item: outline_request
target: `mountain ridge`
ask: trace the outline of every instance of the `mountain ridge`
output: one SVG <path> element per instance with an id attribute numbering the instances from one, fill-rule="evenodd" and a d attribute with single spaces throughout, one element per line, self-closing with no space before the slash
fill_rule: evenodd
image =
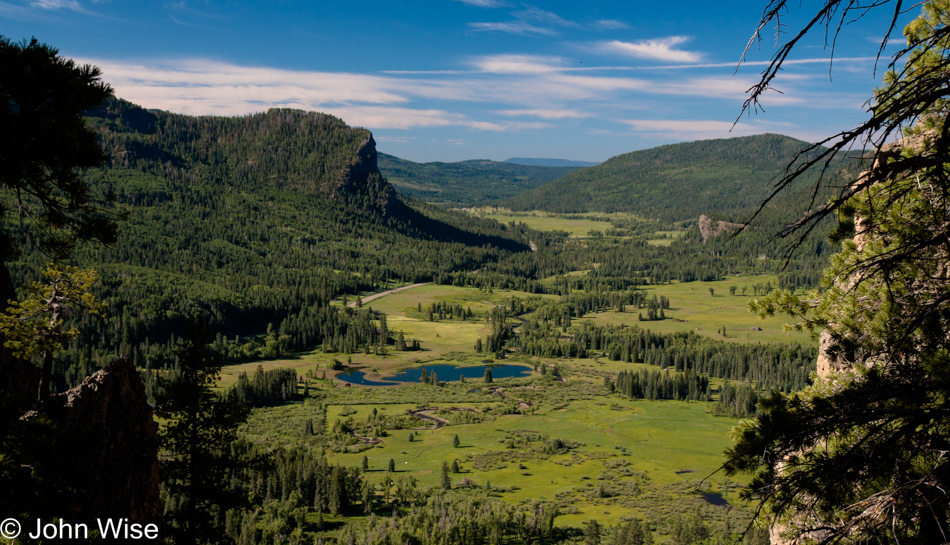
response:
<path id="1" fill-rule="evenodd" d="M 774 190 L 773 183 L 799 151 L 807 147 L 808 143 L 783 135 L 765 134 L 760 135 L 665 145 L 615 156 L 599 165 L 574 171 L 555 181 L 524 192 L 499 203 L 513 210 L 540 210 L 563 213 L 602 212 L 627 212 L 667 221 L 695 220 L 699 215 L 758 205 Z M 808 174 L 795 182 L 793 189 L 815 179 Z"/>
<path id="2" fill-rule="evenodd" d="M 513 157 L 505 160 L 504 162 L 531 166 L 564 167 L 576 167 L 581 168 L 601 164 L 598 162 L 581 161 L 555 158 L 535 158 Z"/>

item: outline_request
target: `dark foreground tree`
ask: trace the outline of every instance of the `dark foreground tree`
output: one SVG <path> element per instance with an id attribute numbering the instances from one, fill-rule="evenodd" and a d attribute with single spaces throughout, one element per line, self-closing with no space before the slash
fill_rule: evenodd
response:
<path id="1" fill-rule="evenodd" d="M 247 408 L 234 400 L 222 398 L 210 390 L 219 377 L 221 365 L 219 355 L 209 350 L 211 336 L 201 323 L 196 320 L 190 324 L 189 340 L 181 343 L 176 351 L 178 366 L 171 376 L 160 380 L 161 391 L 156 408 L 156 416 L 168 420 L 160 433 L 162 464 L 163 495 L 166 503 L 166 523 L 169 533 L 177 545 L 228 542 L 224 530 L 219 525 L 228 509 L 240 506 L 242 498 L 230 490 L 230 472 L 237 463 L 230 450 L 237 428 L 247 418 Z"/>
<path id="2" fill-rule="evenodd" d="M 53 259 L 67 256 L 76 242 L 92 240 L 108 243 L 115 241 L 115 227 L 112 216 L 105 212 L 81 178 L 80 169 L 99 167 L 108 158 L 96 139 L 96 134 L 86 127 L 82 112 L 98 106 L 113 93 L 111 87 L 101 81 L 99 68 L 89 65 L 80 66 L 73 61 L 59 56 L 56 49 L 33 40 L 16 43 L 0 35 L 0 128 L 0 185 L 11 197 L 0 209 L 0 218 L 12 211 L 21 223 L 34 231 L 31 236 Z M 9 232 L 0 235 L 0 263 L 8 260 L 18 252 L 15 239 Z M 4 266 L 0 272 L 0 298 L 4 301 L 14 298 L 8 272 Z"/>
<path id="3" fill-rule="evenodd" d="M 846 242 L 826 273 L 823 290 L 800 296 L 780 289 L 755 305 L 762 314 L 785 312 L 799 319 L 795 326 L 822 333 L 821 378 L 815 385 L 792 395 L 775 394 L 762 401 L 759 416 L 737 428 L 737 445 L 728 452 L 727 473 L 751 472 L 755 475 L 744 496 L 759 503 L 759 521 L 772 524 L 787 538 L 804 538 L 821 543 L 944 543 L 950 539 L 950 273 L 950 155 L 948 151 L 947 98 L 950 94 L 950 1 L 925 1 L 922 15 L 906 27 L 907 46 L 899 53 L 869 105 L 869 121 L 822 143 L 789 170 L 782 187 L 809 165 L 825 166 L 828 158 L 854 144 L 873 146 L 871 169 L 858 177 L 827 205 L 816 209 L 796 228 L 807 231 L 824 215 L 837 214 L 840 224 L 835 234 Z M 813 28 L 844 23 L 864 10 L 890 4 L 896 18 L 903 5 L 900 0 L 875 2 L 827 0 L 808 25 L 782 48 L 746 104 L 754 106 L 799 38 Z M 775 0 L 766 9 L 762 26 L 777 20 L 786 2 Z M 899 133 L 905 137 L 900 145 L 881 145 Z"/>

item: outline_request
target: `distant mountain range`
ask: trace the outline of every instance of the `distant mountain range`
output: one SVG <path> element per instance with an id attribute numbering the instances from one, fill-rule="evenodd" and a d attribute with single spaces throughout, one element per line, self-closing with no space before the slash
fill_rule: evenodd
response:
<path id="1" fill-rule="evenodd" d="M 601 163 L 560 159 L 544 158 L 528 158 L 514 157 L 506 160 L 504 162 L 532 166 L 557 167 L 575 167 L 579 168 L 597 165 Z"/>
<path id="2" fill-rule="evenodd" d="M 442 162 L 418 163 L 381 153 L 378 160 L 379 169 L 399 193 L 421 200 L 446 206 L 459 207 L 471 206 L 514 196 L 528 190 L 558 179 L 579 168 L 575 166 L 536 166 L 486 160 L 472 160 L 448 163 Z"/>

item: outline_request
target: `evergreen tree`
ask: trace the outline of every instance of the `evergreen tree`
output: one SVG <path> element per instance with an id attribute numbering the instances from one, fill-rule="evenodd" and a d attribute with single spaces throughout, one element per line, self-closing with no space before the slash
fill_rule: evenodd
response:
<path id="1" fill-rule="evenodd" d="M 444 460 L 441 466 L 441 470 L 440 485 L 443 490 L 447 490 L 451 489 L 451 478 L 449 472 L 449 466 Z"/>
<path id="2" fill-rule="evenodd" d="M 164 453 L 162 460 L 162 484 L 172 502 L 167 505 L 165 518 L 169 533 L 178 544 L 219 543 L 225 535 L 216 514 L 241 505 L 243 499 L 230 489 L 228 472 L 237 468 L 238 464 L 230 448 L 237 428 L 247 417 L 247 408 L 233 400 L 221 398 L 211 391 L 220 374 L 220 355 L 209 351 L 210 336 L 202 322 L 193 319 L 188 340 L 181 343 L 176 350 L 179 365 L 176 373 L 160 380 L 161 392 L 156 403 L 156 415 L 167 421 L 160 433 L 161 448 Z"/>
<path id="3" fill-rule="evenodd" d="M 787 312 L 804 328 L 823 332 L 824 379 L 799 394 L 774 394 L 761 401 L 759 417 L 740 426 L 737 445 L 728 453 L 727 472 L 755 472 L 745 496 L 756 500 L 792 537 L 829 542 L 941 543 L 950 535 L 950 473 L 946 456 L 950 443 L 945 412 L 950 393 L 950 285 L 947 280 L 946 235 L 950 230 L 950 142 L 947 138 L 947 72 L 950 67 L 950 1 L 924 1 L 921 15 L 906 27 L 907 46 L 895 57 L 906 61 L 899 71 L 888 71 L 871 104 L 867 122 L 815 145 L 782 183 L 786 185 L 809 164 L 818 164 L 856 142 L 877 144 L 868 174 L 857 177 L 830 202 L 796 225 L 808 226 L 829 213 L 839 215 L 835 238 L 845 241 L 841 253 L 833 258 L 822 289 L 802 296 L 780 288 L 758 304 L 760 313 Z M 839 11 L 843 23 L 867 8 L 838 0 L 829 0 L 811 22 L 832 24 Z M 748 99 L 751 106 L 780 68 L 782 60 L 804 33 L 793 33 Z M 763 13 L 763 25 L 784 15 L 785 1 L 776 1 Z M 898 147 L 883 144 L 903 130 L 905 139 Z"/>
<path id="4" fill-rule="evenodd" d="M 596 519 L 590 519 L 584 533 L 584 545 L 600 545 L 601 541 L 601 531 L 599 523 Z"/>

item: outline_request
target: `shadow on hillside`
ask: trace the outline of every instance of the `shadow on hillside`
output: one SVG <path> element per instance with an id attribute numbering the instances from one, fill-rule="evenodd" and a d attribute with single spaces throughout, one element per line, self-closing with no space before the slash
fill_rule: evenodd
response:
<path id="1" fill-rule="evenodd" d="M 531 251 L 528 244 L 502 236 L 466 230 L 443 220 L 427 216 L 399 199 L 393 207 L 393 217 L 399 220 L 393 225 L 400 233 L 410 237 L 443 242 L 454 242 L 476 247 L 489 246 L 513 252 Z M 478 221 L 473 218 L 471 228 L 479 230 Z M 459 218 L 463 223 L 465 218 Z"/>

